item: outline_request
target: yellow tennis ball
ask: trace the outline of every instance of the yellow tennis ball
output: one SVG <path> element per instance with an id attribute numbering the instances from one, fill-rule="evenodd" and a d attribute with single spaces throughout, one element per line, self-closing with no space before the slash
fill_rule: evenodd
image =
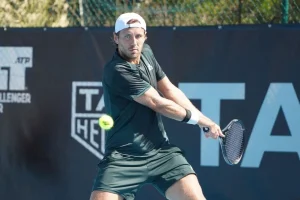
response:
<path id="1" fill-rule="evenodd" d="M 99 125 L 102 129 L 107 130 L 111 129 L 113 127 L 114 123 L 114 122 L 111 116 L 105 114 L 103 115 L 99 118 Z"/>

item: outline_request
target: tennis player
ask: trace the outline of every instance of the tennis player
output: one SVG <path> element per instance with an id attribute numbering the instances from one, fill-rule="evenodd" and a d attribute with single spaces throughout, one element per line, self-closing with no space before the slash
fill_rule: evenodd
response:
<path id="1" fill-rule="evenodd" d="M 209 133 L 205 133 L 207 137 L 216 138 L 223 135 L 219 126 L 195 108 L 182 91 L 172 84 L 155 58 L 149 45 L 145 43 L 147 38 L 145 20 L 139 15 L 135 13 L 124 13 L 117 18 L 115 25 L 115 31 L 113 35 L 117 48 L 112 58 L 104 67 L 103 79 L 104 99 L 107 113 L 114 118 L 115 126 L 107 132 L 105 155 L 98 165 L 99 170 L 94 182 L 93 189 L 90 200 L 133 200 L 138 190 L 143 184 L 150 183 L 166 198 L 172 200 L 201 200 L 205 199 L 195 172 L 184 156 L 180 148 L 170 143 L 162 122 L 161 115 L 182 122 L 211 128 Z"/>

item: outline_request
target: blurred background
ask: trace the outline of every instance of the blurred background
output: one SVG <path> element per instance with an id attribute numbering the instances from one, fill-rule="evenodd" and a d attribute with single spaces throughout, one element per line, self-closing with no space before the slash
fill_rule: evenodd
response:
<path id="1" fill-rule="evenodd" d="M 138 12 L 143 15 L 149 26 L 190 26 L 219 25 L 258 24 L 275 23 L 290 24 L 299 23 L 300 19 L 300 0 L 213 0 L 209 1 L 205 0 L 2 0 L 0 4 L 0 25 L 3 27 L 76 27 L 80 26 L 103 27 L 113 26 L 116 17 L 121 13 L 127 11 L 131 11 Z"/>
<path id="2" fill-rule="evenodd" d="M 115 50 L 112 40 L 114 22 L 121 13 L 131 11 L 136 12 L 143 16 L 147 23 L 147 43 L 151 46 L 156 58 L 171 81 L 183 91 L 186 95 L 201 111 L 223 127 L 234 118 L 242 119 L 246 128 L 246 146 L 243 160 L 236 166 L 229 166 L 224 161 L 217 141 L 206 139 L 198 128 L 164 118 L 164 124 L 171 142 L 181 148 L 196 172 L 206 198 L 212 200 L 300 200 L 299 186 L 300 174 L 300 103 L 300 0 L 0 0 L 0 200 L 88 200 L 94 180 L 98 171 L 97 163 L 103 158 L 106 133 L 98 125 L 98 118 L 106 112 L 103 100 L 102 77 L 104 64 L 110 60 Z M 146 183 L 136 195 L 136 200 L 162 200 L 166 198 L 150 185 Z"/>

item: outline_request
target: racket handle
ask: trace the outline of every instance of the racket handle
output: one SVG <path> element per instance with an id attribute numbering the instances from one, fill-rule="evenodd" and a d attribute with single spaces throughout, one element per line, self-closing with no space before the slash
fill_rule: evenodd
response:
<path id="1" fill-rule="evenodd" d="M 205 133 L 209 132 L 209 127 L 204 127 L 202 128 Z"/>

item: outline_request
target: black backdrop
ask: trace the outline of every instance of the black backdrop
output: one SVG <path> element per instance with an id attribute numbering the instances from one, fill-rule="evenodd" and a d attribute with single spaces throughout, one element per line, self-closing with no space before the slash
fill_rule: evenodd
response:
<path id="1" fill-rule="evenodd" d="M 262 199 L 295 200 L 300 198 L 299 184 L 300 176 L 300 130 L 300 107 L 298 98 L 300 93 L 300 26 L 262 26 L 216 27 L 188 28 L 149 28 L 147 41 L 153 49 L 157 59 L 172 82 L 183 90 L 196 106 L 202 109 L 209 116 L 224 126 L 233 118 L 239 118 L 243 120 L 247 129 L 247 147 L 244 158 L 239 166 L 227 166 L 220 155 L 218 158 L 217 141 L 202 138 L 199 128 L 183 124 L 164 118 L 165 126 L 171 142 L 184 149 L 186 156 L 196 171 L 206 197 L 213 200 Z M 97 171 L 97 163 L 103 152 L 103 143 L 105 135 L 95 124 L 97 119 L 105 110 L 101 103 L 101 79 L 102 67 L 111 57 L 114 51 L 111 28 L 94 28 L 87 30 L 75 28 L 69 29 L 12 29 L 0 31 L 0 89 L 0 147 L 0 199 L 48 200 L 59 199 L 83 200 L 89 198 L 93 181 Z M 138 192 L 137 199 L 143 200 L 164 199 L 150 186 L 146 185 Z M 30 102 L 17 103 L 8 96 L 15 93 L 31 95 Z M 9 84 L 18 77 L 25 77 L 25 85 L 23 89 L 15 89 Z M 21 66 L 25 74 L 12 73 L 14 69 Z"/>

